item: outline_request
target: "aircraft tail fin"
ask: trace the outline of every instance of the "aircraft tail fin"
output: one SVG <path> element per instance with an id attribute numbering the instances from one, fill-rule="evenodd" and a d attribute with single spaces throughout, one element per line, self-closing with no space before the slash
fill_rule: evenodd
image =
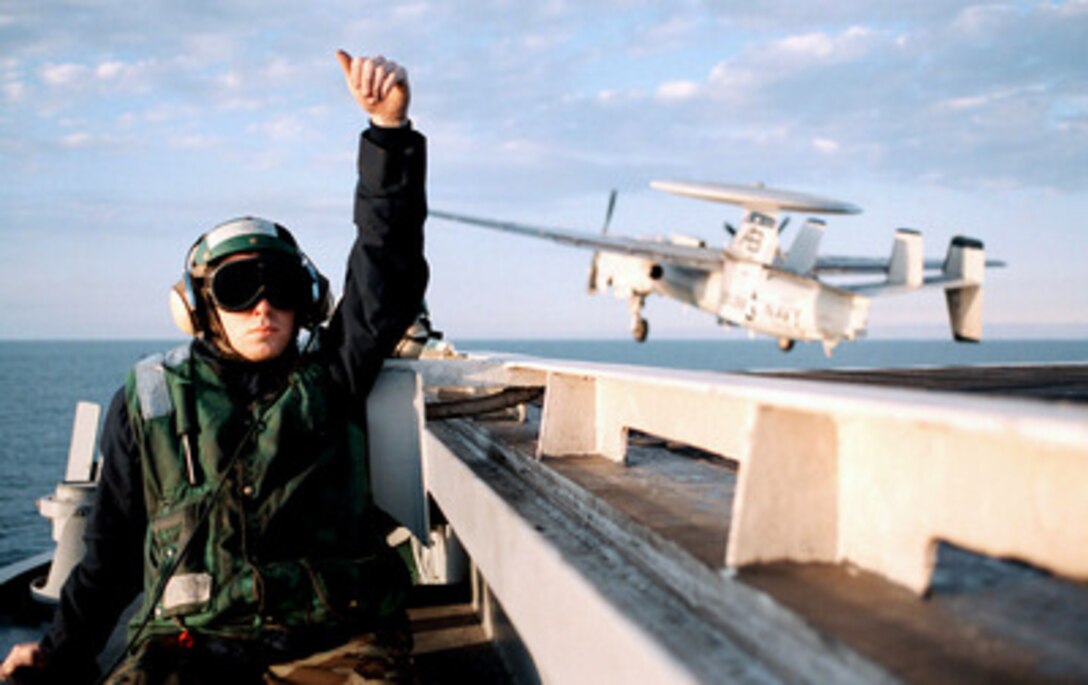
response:
<path id="1" fill-rule="evenodd" d="M 960 342 L 977 342 L 981 340 L 982 332 L 982 313 L 983 295 L 982 286 L 986 264 L 983 242 L 974 239 L 958 236 L 951 241 L 943 270 L 945 279 L 962 284 L 946 288 L 945 292 L 953 337 Z"/>
<path id="2" fill-rule="evenodd" d="M 818 255 L 818 248 L 826 228 L 825 222 L 818 219 L 810 218 L 805 223 L 793 241 L 782 264 L 784 270 L 803 275 L 810 273 L 816 262 Z"/>
<path id="3" fill-rule="evenodd" d="M 923 283 L 923 242 L 921 233 L 913 229 L 901 228 L 896 231 L 888 270 L 887 281 L 890 286 L 901 286 L 912 289 L 920 287 Z"/>
<path id="4" fill-rule="evenodd" d="M 779 241 L 777 218 L 777 214 L 749 210 L 745 215 L 744 220 L 738 233 L 734 236 L 729 249 L 734 255 L 741 259 L 765 265 L 772 265 L 777 257 Z"/>

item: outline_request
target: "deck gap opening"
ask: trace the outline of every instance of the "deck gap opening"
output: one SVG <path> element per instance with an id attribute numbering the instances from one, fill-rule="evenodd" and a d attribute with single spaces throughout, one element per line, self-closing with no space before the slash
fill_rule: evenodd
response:
<path id="1" fill-rule="evenodd" d="M 928 602 L 951 613 L 988 634 L 1038 656 L 1043 664 L 1075 664 L 1075 680 L 1088 673 L 1088 655 L 1082 647 L 1088 639 L 1088 584 L 1060 577 L 1022 561 L 985 555 L 941 540 L 937 550 L 937 560 L 928 594 Z"/>
<path id="2" fill-rule="evenodd" d="M 960 595 L 997 589 L 1005 585 L 1029 582 L 1039 582 L 1052 577 L 1048 571 L 1017 560 L 986 555 L 946 541 L 938 541 L 937 546 L 937 563 L 934 569 L 929 590 L 929 596 Z"/>
<path id="3" fill-rule="evenodd" d="M 660 448 L 665 449 L 677 456 L 696 461 L 705 461 L 730 471 L 735 475 L 739 470 L 740 465 L 738 461 L 722 454 L 705 450 L 695 446 L 673 439 L 634 429 L 628 429 L 628 454 L 631 446 Z"/>

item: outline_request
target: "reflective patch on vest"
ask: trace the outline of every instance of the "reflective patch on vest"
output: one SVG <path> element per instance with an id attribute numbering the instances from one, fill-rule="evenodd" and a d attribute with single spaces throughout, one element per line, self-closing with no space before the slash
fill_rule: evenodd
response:
<path id="1" fill-rule="evenodd" d="M 190 345 L 186 344 L 175 347 L 163 354 L 165 366 L 171 368 L 175 368 L 189 359 L 191 352 Z"/>
<path id="2" fill-rule="evenodd" d="M 189 346 L 185 345 L 173 349 L 164 354 L 154 354 L 138 362 L 135 367 L 136 390 L 140 405 L 142 418 L 148 420 L 168 415 L 173 411 L 173 407 L 168 387 L 165 378 L 165 367 L 173 368 L 186 361 L 190 355 Z"/>
<path id="3" fill-rule="evenodd" d="M 212 575 L 205 573 L 191 573 L 187 574 L 178 574 L 171 577 L 164 590 L 162 601 L 162 607 L 165 612 L 179 607 L 204 604 L 211 599 L 212 583 Z"/>

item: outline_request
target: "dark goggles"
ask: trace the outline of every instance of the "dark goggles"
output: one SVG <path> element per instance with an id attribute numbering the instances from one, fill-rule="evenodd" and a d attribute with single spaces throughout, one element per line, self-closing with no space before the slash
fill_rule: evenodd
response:
<path id="1" fill-rule="evenodd" d="M 265 298 L 271 306 L 278 309 L 297 311 L 303 308 L 311 298 L 312 285 L 306 271 L 296 258 L 275 254 L 260 254 L 255 256 L 226 262 L 215 269 L 210 278 L 209 292 L 216 306 L 228 312 L 240 312 L 250 310 Z"/>

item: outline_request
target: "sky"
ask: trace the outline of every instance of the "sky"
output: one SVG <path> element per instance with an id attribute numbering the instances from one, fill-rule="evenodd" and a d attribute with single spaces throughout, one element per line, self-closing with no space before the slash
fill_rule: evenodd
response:
<path id="1" fill-rule="evenodd" d="M 251 213 L 285 223 L 333 283 L 339 282 L 353 234 L 351 215 L 356 137 L 367 121 L 344 87 L 334 51 L 385 55 L 407 67 L 412 89 L 411 119 L 429 139 L 429 205 L 450 211 L 596 232 L 613 188 L 620 193 L 610 232 L 625 235 L 690 235 L 723 244 L 723 221 L 739 222 L 739 209 L 651 191 L 653 179 L 755 183 L 832 197 L 864 208 L 858 216 L 829 217 L 823 253 L 885 256 L 897 226 L 922 230 L 928 256 L 941 257 L 953 235 L 972 235 L 1009 267 L 987 273 L 985 310 L 988 336 L 1088 338 L 1088 0 L 971 3 L 950 0 L 798 2 L 592 0 L 404 2 L 246 0 L 242 1 L 0 0 L 0 259 L 0 338 L 177 338 L 167 308 L 167 292 L 180 275 L 185 250 L 200 233 L 226 219 Z M 585 293 L 589 254 L 574 248 L 431 219 L 426 240 L 432 276 L 427 298 L 436 324 L 450 338 L 623 338 L 630 324 L 626 302 Z M 943 297 L 937 292 L 873 300 L 870 336 L 947 336 Z M 695 338 L 739 335 L 719 329 L 710 315 L 652 298 L 646 309 L 653 336 Z"/>

